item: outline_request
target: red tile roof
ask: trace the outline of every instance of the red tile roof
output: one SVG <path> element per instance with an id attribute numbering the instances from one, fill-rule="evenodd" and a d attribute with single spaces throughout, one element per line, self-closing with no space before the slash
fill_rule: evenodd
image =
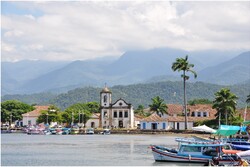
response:
<path id="1" fill-rule="evenodd" d="M 150 116 L 143 119 L 141 120 L 148 122 L 164 122 L 167 120 L 163 118 L 162 118 L 155 113 L 151 114 Z"/>
<path id="2" fill-rule="evenodd" d="M 250 108 L 247 108 L 246 113 L 246 120 L 245 118 L 246 122 L 248 120 L 250 120 Z M 236 110 L 239 114 L 240 112 L 240 114 L 242 117 L 243 118 L 244 118 L 245 108 L 244 109 L 240 109 Z"/>
<path id="3" fill-rule="evenodd" d="M 32 111 L 21 115 L 24 117 L 28 117 L 26 116 L 33 117 L 38 117 L 41 113 L 41 111 L 46 110 L 48 110 L 49 106 L 34 106 L 35 108 L 36 109 Z"/>

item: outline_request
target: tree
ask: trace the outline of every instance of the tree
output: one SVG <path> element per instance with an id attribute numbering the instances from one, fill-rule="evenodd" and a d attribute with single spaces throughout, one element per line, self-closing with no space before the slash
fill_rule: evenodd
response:
<path id="1" fill-rule="evenodd" d="M 233 116 L 234 118 L 237 102 L 238 97 L 234 94 L 230 92 L 230 89 L 226 88 L 222 88 L 221 90 L 215 93 L 215 101 L 214 99 L 212 108 L 215 108 L 217 111 L 216 115 L 219 122 L 219 127 L 220 125 L 220 121 L 225 119 L 225 123 L 228 124 L 228 116 L 231 120 Z"/>
<path id="2" fill-rule="evenodd" d="M 150 115 L 150 113 L 146 112 L 144 112 L 144 106 L 143 105 L 139 105 L 135 111 L 134 110 L 135 114 L 141 115 L 140 116 L 146 117 Z"/>
<path id="3" fill-rule="evenodd" d="M 183 82 L 184 98 L 184 106 L 185 122 L 185 130 L 187 130 L 187 107 L 186 103 L 187 105 L 186 94 L 186 82 L 189 78 L 190 77 L 185 74 L 189 72 L 190 72 L 194 74 L 194 78 L 198 77 L 197 76 L 196 72 L 193 70 L 192 69 L 194 66 L 194 64 L 190 64 L 188 61 L 188 56 L 187 54 L 185 58 L 178 58 L 175 60 L 177 61 L 172 64 L 172 70 L 174 71 L 178 71 L 178 72 L 182 71 L 184 73 L 180 76 L 183 78 Z"/>
<path id="4" fill-rule="evenodd" d="M 91 117 L 92 113 L 96 111 L 97 110 L 97 106 L 94 104 L 93 106 L 93 103 L 77 103 L 72 105 L 66 109 L 65 108 L 65 112 L 68 114 L 63 114 L 62 117 L 63 120 L 61 121 L 65 122 L 70 123 L 70 122 L 67 121 L 71 121 L 71 123 L 77 123 L 81 123 L 81 122 L 85 124 Z M 71 117 L 70 118 L 70 119 L 67 118 Z"/>
<path id="5" fill-rule="evenodd" d="M 190 105 L 201 104 L 212 104 L 212 101 L 208 100 L 210 99 L 206 99 L 202 98 L 204 99 L 195 99 L 188 101 L 189 106 Z"/>
<path id="6" fill-rule="evenodd" d="M 149 105 L 151 111 L 155 111 L 159 116 L 162 116 L 164 114 L 168 114 L 167 109 L 168 108 L 166 104 L 164 103 L 164 99 L 162 99 L 158 96 L 155 97 L 150 100 L 152 100 L 152 104 Z"/>
<path id="7" fill-rule="evenodd" d="M 9 125 L 12 122 L 23 119 L 22 118 L 22 114 L 26 113 L 30 111 L 34 110 L 34 107 L 22 102 L 15 100 L 8 100 L 1 103 L 1 122 L 9 122 Z"/>
<path id="8" fill-rule="evenodd" d="M 37 121 L 37 123 L 43 123 L 50 124 L 52 122 L 56 122 L 61 123 L 62 121 L 61 113 L 59 108 L 53 105 L 52 105 L 48 107 L 48 110 L 45 110 L 41 111 L 41 113 L 38 118 Z"/>

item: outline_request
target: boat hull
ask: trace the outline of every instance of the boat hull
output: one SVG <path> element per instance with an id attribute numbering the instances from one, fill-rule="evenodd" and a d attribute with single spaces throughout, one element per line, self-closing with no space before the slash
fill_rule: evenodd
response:
<path id="1" fill-rule="evenodd" d="M 205 158 L 193 156 L 178 155 L 177 153 L 165 151 L 160 149 L 154 148 L 156 147 L 151 147 L 152 151 L 155 161 L 159 161 L 176 162 L 181 162 L 198 163 L 206 163 L 208 162 L 210 158 Z"/>

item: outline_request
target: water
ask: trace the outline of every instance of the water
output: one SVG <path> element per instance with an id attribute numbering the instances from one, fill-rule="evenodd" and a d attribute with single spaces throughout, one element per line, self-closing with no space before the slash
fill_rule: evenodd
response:
<path id="1" fill-rule="evenodd" d="M 4 166 L 156 166 L 169 166 L 188 165 L 186 164 L 181 164 L 161 162 L 155 162 L 150 149 L 148 148 L 150 144 L 155 144 L 176 147 L 175 136 L 159 135 L 86 135 L 37 135 L 15 134 L 1 134 L 1 165 Z"/>

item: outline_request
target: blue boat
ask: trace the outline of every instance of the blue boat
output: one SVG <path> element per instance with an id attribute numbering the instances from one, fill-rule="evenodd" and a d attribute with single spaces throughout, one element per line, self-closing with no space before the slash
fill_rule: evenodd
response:
<path id="1" fill-rule="evenodd" d="M 172 149 L 165 147 L 153 145 L 152 144 L 151 148 L 155 161 L 162 161 L 183 162 L 206 163 L 214 157 L 219 156 L 223 154 L 222 149 L 231 150 L 231 146 L 229 144 L 225 144 L 219 143 L 218 144 L 214 143 L 206 143 L 200 144 L 194 143 L 188 144 L 190 143 L 180 143 L 180 146 L 178 150 Z"/>

